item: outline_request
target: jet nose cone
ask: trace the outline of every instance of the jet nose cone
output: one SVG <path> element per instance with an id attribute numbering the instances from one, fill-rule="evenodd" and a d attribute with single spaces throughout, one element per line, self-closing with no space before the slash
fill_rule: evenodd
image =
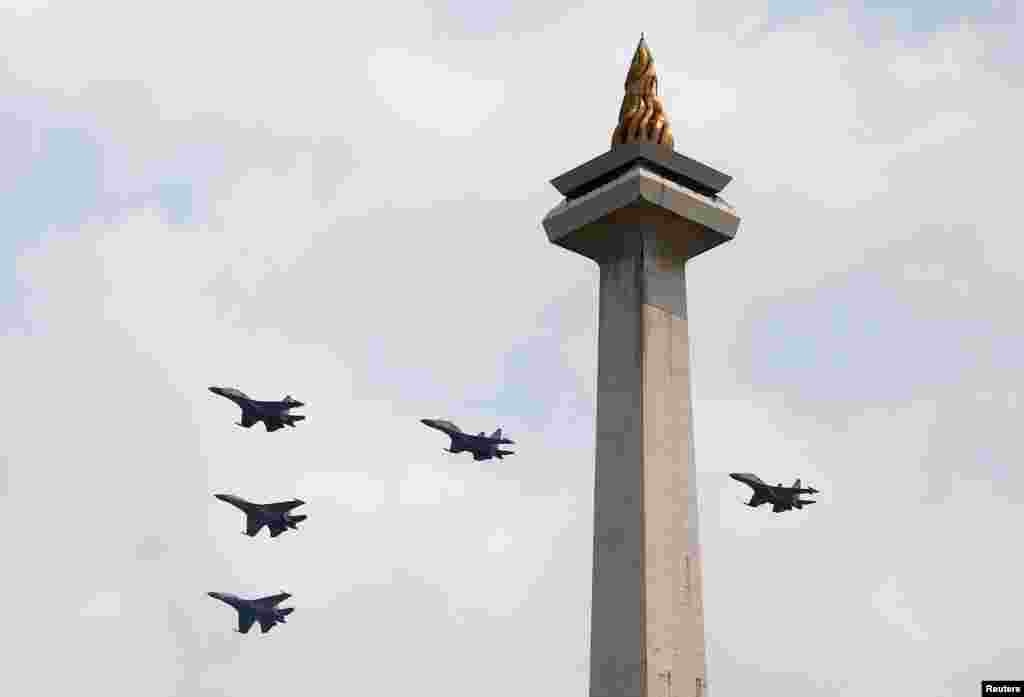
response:
<path id="1" fill-rule="evenodd" d="M 212 598 L 219 599 L 223 595 L 217 592 L 208 592 L 208 596 Z"/>
<path id="2" fill-rule="evenodd" d="M 738 473 L 730 473 L 728 476 L 733 479 L 739 481 L 740 477 Z"/>

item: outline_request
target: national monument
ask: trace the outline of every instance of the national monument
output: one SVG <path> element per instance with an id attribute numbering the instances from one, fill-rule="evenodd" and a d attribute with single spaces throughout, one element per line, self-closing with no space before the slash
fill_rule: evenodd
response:
<path id="1" fill-rule="evenodd" d="M 542 220 L 550 242 L 596 261 L 600 266 L 594 534 L 590 650 L 590 697 L 706 697 L 707 686 L 696 471 L 694 459 L 685 270 L 687 260 L 733 238 L 740 223 L 735 211 L 718 196 L 732 177 L 673 151 L 674 139 L 657 92 L 657 78 L 650 52 L 642 36 L 628 71 L 622 103 L 610 150 L 551 181 L 565 199 Z"/>

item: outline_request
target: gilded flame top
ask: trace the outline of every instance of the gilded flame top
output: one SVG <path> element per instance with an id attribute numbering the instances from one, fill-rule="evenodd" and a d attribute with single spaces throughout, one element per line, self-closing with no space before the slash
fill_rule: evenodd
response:
<path id="1" fill-rule="evenodd" d="M 651 54 L 642 35 L 633 57 L 625 82 L 625 93 L 620 110 L 619 121 L 612 137 L 612 147 L 630 143 L 651 143 L 661 145 L 671 150 L 674 144 L 674 139 L 660 100 L 657 94 L 657 78 Z"/>

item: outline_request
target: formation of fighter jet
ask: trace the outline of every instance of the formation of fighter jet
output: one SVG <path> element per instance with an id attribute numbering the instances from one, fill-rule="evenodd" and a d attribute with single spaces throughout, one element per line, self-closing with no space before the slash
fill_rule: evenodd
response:
<path id="1" fill-rule="evenodd" d="M 298 530 L 298 523 L 307 519 L 307 515 L 292 515 L 291 510 L 305 504 L 299 499 L 261 504 L 252 502 L 233 494 L 214 494 L 215 498 L 230 504 L 242 511 L 246 517 L 246 528 L 243 534 L 253 538 L 265 527 L 269 528 L 270 537 L 275 538 L 288 529 Z M 237 425 L 247 429 L 262 421 L 267 431 L 272 432 L 287 426 L 295 427 L 297 421 L 304 420 L 306 416 L 290 414 L 290 410 L 305 405 L 288 395 L 282 401 L 258 401 L 234 388 L 211 386 L 210 392 L 231 400 L 242 410 L 241 420 Z M 238 632 L 246 634 L 257 620 L 264 634 L 279 623 L 283 623 L 294 608 L 277 608 L 278 604 L 291 596 L 287 593 L 255 599 L 247 599 L 229 593 L 209 592 L 209 596 L 232 606 L 238 613 Z M 452 444 L 445 451 L 451 453 L 471 452 L 475 461 L 499 458 L 515 453 L 499 446 L 513 444 L 512 440 L 503 437 L 501 427 L 488 436 L 484 432 L 474 435 L 462 432 L 454 423 L 440 419 L 421 419 L 422 423 L 449 436 Z"/>
<path id="2" fill-rule="evenodd" d="M 210 597 L 220 600 L 236 609 L 238 613 L 238 632 L 244 634 L 248 632 L 254 622 L 259 622 L 262 633 L 266 633 L 278 623 L 285 624 L 287 616 L 293 612 L 295 608 L 277 608 L 278 603 L 291 597 L 289 593 L 283 592 L 276 595 L 254 599 L 246 599 L 229 593 L 209 592 Z"/>
<path id="3" fill-rule="evenodd" d="M 474 460 L 479 461 L 495 458 L 501 459 L 505 456 L 515 452 L 500 449 L 499 445 L 514 444 L 512 440 L 503 437 L 501 427 L 496 430 L 488 437 L 483 431 L 476 435 L 464 433 L 453 422 L 437 419 L 421 419 L 421 423 L 444 433 L 450 437 L 452 446 L 444 451 L 455 454 L 468 451 L 472 453 Z"/>
<path id="4" fill-rule="evenodd" d="M 242 412 L 241 421 L 236 424 L 242 427 L 249 428 L 261 421 L 265 424 L 266 431 L 271 432 L 281 429 L 286 425 L 294 428 L 296 422 L 307 418 L 302 415 L 293 415 L 288 412 L 292 409 L 304 406 L 304 403 L 295 400 L 288 394 L 282 401 L 261 401 L 252 399 L 242 392 L 234 388 L 226 388 L 213 386 L 208 389 L 213 393 L 231 400 L 241 408 Z"/>
<path id="5" fill-rule="evenodd" d="M 785 487 L 780 483 L 776 486 L 769 485 L 754 474 L 746 473 L 730 473 L 730 477 L 751 487 L 754 493 L 747 505 L 753 507 L 757 507 L 765 503 L 771 503 L 773 507 L 772 511 L 777 513 L 794 509 L 800 509 L 805 505 L 813 504 L 817 501 L 800 499 L 800 494 L 818 494 L 818 490 L 811 488 L 801 488 L 801 482 L 798 477 L 792 487 Z"/>
<path id="6" fill-rule="evenodd" d="M 243 511 L 246 516 L 246 530 L 242 533 L 254 538 L 266 525 L 269 529 L 271 538 L 275 538 L 287 529 L 298 530 L 297 523 L 307 519 L 307 515 L 290 515 L 291 510 L 306 503 L 300 500 L 261 504 L 253 503 L 232 494 L 214 494 L 215 498 L 228 503 Z"/>

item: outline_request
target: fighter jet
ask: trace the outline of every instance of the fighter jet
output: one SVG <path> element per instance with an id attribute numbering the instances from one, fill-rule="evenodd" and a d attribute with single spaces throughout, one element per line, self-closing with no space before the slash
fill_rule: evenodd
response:
<path id="1" fill-rule="evenodd" d="M 246 530 L 242 533 L 254 538 L 266 525 L 269 529 L 271 538 L 275 538 L 287 529 L 298 530 L 297 523 L 307 519 L 307 515 L 291 515 L 289 511 L 305 503 L 300 500 L 262 504 L 253 503 L 232 494 L 214 494 L 215 498 L 231 504 L 246 514 Z"/>
<path id="2" fill-rule="evenodd" d="M 801 481 L 798 477 L 792 487 L 784 487 L 781 482 L 776 486 L 768 485 L 757 476 L 749 473 L 730 473 L 730 477 L 751 487 L 754 492 L 752 497 L 746 505 L 756 507 L 766 503 L 772 503 L 773 511 L 777 513 L 790 510 L 794 508 L 800 509 L 805 505 L 817 503 L 813 500 L 803 500 L 799 498 L 800 494 L 818 494 L 818 490 L 811 488 L 801 488 Z"/>
<path id="3" fill-rule="evenodd" d="M 265 424 L 266 431 L 271 432 L 281 429 L 286 425 L 295 428 L 295 422 L 305 420 L 306 416 L 289 414 L 290 409 L 304 406 L 304 403 L 294 400 L 289 394 L 281 401 L 262 401 L 254 400 L 235 388 L 214 387 L 208 388 L 213 393 L 231 400 L 242 409 L 241 421 L 236 424 L 247 429 L 261 421 Z"/>
<path id="4" fill-rule="evenodd" d="M 272 627 L 279 623 L 286 624 L 286 617 L 293 612 L 295 608 L 277 608 L 278 603 L 291 597 L 289 593 L 283 592 L 276 595 L 255 599 L 246 599 L 229 593 L 208 592 L 209 596 L 230 605 L 238 611 L 238 632 L 243 634 L 247 633 L 255 621 L 259 622 L 263 634 L 267 633 Z"/>
<path id="5" fill-rule="evenodd" d="M 511 440 L 503 437 L 501 427 L 496 430 L 488 437 L 483 431 L 476 435 L 464 433 L 456 425 L 449 421 L 437 419 L 421 419 L 421 423 L 444 433 L 450 437 L 452 446 L 444 451 L 455 454 L 468 451 L 472 453 L 474 460 L 479 461 L 494 458 L 502 459 L 506 455 L 514 454 L 515 452 L 499 449 L 499 445 L 515 443 Z"/>

